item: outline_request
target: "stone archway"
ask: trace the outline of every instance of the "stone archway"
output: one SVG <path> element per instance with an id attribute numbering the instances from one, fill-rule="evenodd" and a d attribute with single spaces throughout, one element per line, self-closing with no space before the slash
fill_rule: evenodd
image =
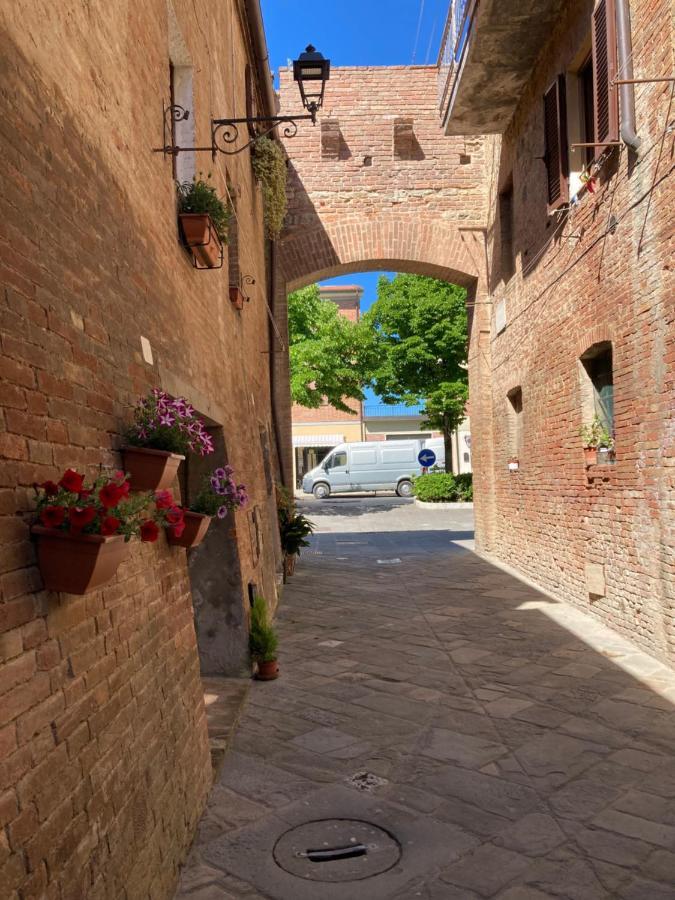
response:
<path id="1" fill-rule="evenodd" d="M 324 109 L 315 128 L 304 122 L 295 137 L 287 140 L 289 208 L 283 233 L 275 245 L 274 309 L 277 319 L 286 322 L 286 293 L 310 283 L 343 274 L 369 270 L 390 270 L 428 275 L 466 287 L 471 339 L 469 366 L 472 418 L 480 419 L 481 440 L 474 440 L 472 450 L 477 493 L 484 498 L 476 510 L 478 544 L 489 549 L 493 517 L 489 480 L 492 469 L 491 400 L 489 392 L 490 320 L 487 296 L 487 225 L 489 205 L 489 173 L 494 151 L 493 138 L 446 137 L 441 130 L 436 97 L 436 66 L 333 68 L 327 88 Z M 275 354 L 277 400 L 288 422 L 287 444 L 290 449 L 290 404 L 286 353 Z M 281 113 L 297 112 L 297 89 L 289 70 L 281 70 Z M 290 472 L 290 452 L 284 468 Z"/>

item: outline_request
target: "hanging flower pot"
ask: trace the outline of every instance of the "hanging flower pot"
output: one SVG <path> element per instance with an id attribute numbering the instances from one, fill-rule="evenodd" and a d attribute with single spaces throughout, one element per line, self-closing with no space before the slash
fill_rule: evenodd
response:
<path id="1" fill-rule="evenodd" d="M 220 268 L 223 264 L 223 245 L 219 238 L 211 217 L 207 214 L 191 213 L 179 213 L 179 219 L 183 240 L 193 257 L 194 263 L 197 268 Z"/>
<path id="2" fill-rule="evenodd" d="M 165 489 L 172 484 L 176 476 L 179 465 L 185 459 L 184 455 L 146 447 L 124 446 L 122 452 L 124 469 L 129 473 L 133 491 L 156 491 Z"/>
<path id="3" fill-rule="evenodd" d="M 211 517 L 206 515 L 184 510 L 183 527 L 175 526 L 169 526 L 166 530 L 168 543 L 173 546 L 180 546 L 186 548 L 190 548 L 195 547 L 201 543 L 207 532 L 211 522 Z"/>
<path id="4" fill-rule="evenodd" d="M 101 534 L 77 534 L 34 524 L 32 534 L 36 537 L 38 562 L 46 590 L 82 595 L 96 590 L 110 581 L 116 573 L 119 566 L 128 554 L 128 546 L 123 535 L 106 536 Z"/>
<path id="5" fill-rule="evenodd" d="M 597 460 L 597 448 L 593 447 L 584 447 L 583 449 L 585 466 L 589 467 L 596 464 Z"/>

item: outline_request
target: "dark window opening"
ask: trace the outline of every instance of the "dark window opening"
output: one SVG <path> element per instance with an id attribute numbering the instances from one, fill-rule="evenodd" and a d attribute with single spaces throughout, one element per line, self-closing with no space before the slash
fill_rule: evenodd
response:
<path id="1" fill-rule="evenodd" d="M 614 398 L 612 350 L 610 346 L 595 354 L 582 360 L 592 386 L 593 398 L 593 412 L 610 434 L 614 434 Z"/>
<path id="2" fill-rule="evenodd" d="M 501 248 L 501 275 L 504 282 L 508 282 L 515 272 L 515 262 L 513 236 L 513 187 L 510 183 L 499 195 L 500 240 Z"/>
<path id="3" fill-rule="evenodd" d="M 522 388 L 519 386 L 512 389 L 507 395 L 509 404 L 508 411 L 508 420 L 509 456 L 519 458 L 522 452 L 523 440 L 523 401 Z"/>

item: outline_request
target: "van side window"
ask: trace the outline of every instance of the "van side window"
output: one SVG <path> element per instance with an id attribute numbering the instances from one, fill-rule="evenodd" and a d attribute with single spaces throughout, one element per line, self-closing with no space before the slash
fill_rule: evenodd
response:
<path id="1" fill-rule="evenodd" d="M 347 455 L 346 451 L 342 451 L 333 455 L 330 460 L 328 464 L 328 468 L 334 468 L 348 465 L 347 464 Z"/>

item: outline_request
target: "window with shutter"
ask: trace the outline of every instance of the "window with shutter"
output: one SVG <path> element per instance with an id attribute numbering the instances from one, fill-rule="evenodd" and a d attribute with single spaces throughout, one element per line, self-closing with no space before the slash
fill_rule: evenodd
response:
<path id="1" fill-rule="evenodd" d="M 592 26 L 592 42 L 594 85 L 594 131 L 596 144 L 596 155 L 601 152 L 605 143 L 618 140 L 618 96 L 617 87 L 613 83 L 617 73 L 617 66 L 615 0 L 599 0 L 593 13 Z"/>
<path id="2" fill-rule="evenodd" d="M 547 170 L 548 198 L 549 209 L 554 209 L 568 201 L 568 166 L 567 123 L 565 97 L 565 75 L 559 75 L 544 95 L 545 162 Z"/>

